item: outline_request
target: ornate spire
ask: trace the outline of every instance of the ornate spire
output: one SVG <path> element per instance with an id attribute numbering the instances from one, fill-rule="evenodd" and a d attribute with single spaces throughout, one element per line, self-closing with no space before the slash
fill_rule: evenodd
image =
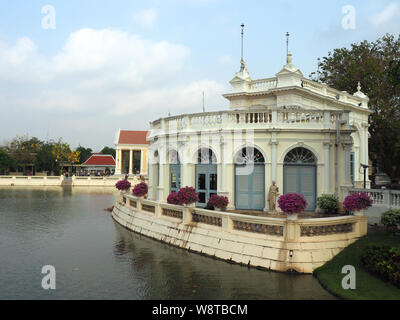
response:
<path id="1" fill-rule="evenodd" d="M 241 59 L 240 63 L 241 63 L 240 71 L 243 72 L 246 67 L 244 62 L 243 47 L 244 32 L 244 28 L 245 26 L 243 23 L 241 26 Z"/>
<path id="2" fill-rule="evenodd" d="M 286 50 L 287 62 L 288 64 L 291 63 L 293 62 L 289 62 L 289 39 L 290 35 L 288 31 L 286 34 Z"/>

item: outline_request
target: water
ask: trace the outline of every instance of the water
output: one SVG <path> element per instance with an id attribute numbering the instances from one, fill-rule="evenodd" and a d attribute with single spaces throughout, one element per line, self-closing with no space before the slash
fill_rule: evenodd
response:
<path id="1" fill-rule="evenodd" d="M 0 299 L 214 299 L 333 299 L 333 297 L 321 287 L 316 279 L 309 275 L 291 275 L 259 270 L 230 264 L 185 251 L 133 233 L 118 225 L 104 209 L 114 204 L 117 194 L 106 188 L 42 188 L 4 187 L 0 189 Z M 44 265 L 53 265 L 56 270 L 56 290 L 43 290 L 41 286 L 42 277 L 41 270 Z"/>

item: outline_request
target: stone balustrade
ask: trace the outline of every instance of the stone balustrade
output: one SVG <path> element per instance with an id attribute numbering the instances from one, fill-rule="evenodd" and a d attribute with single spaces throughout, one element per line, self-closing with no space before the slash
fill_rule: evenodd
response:
<path id="1" fill-rule="evenodd" d="M 100 177 L 74 176 L 70 178 L 66 178 L 65 176 L 0 176 L 0 186 L 85 186 L 108 187 L 114 187 L 119 180 L 124 179 L 124 177 L 113 176 L 105 177 Z M 132 185 L 135 185 L 141 182 L 139 176 L 135 176 L 128 178 Z M 145 176 L 145 181 L 147 178 Z"/>
<path id="2" fill-rule="evenodd" d="M 340 216 L 328 218 L 289 220 L 283 218 L 263 217 L 233 213 L 222 211 L 213 211 L 193 207 L 181 206 L 141 199 L 128 194 L 120 194 L 125 201 L 120 201 L 114 208 L 113 217 L 116 221 L 131 230 L 176 246 L 237 263 L 281 271 L 294 270 L 299 272 L 310 273 L 317 267 L 328 261 L 345 247 L 367 233 L 367 218 L 362 216 Z"/>
<path id="3" fill-rule="evenodd" d="M 372 207 L 367 209 L 367 214 L 370 223 L 380 223 L 380 218 L 382 213 L 388 210 L 393 209 L 400 209 L 400 191 L 396 190 L 382 189 L 363 189 L 342 187 L 343 195 L 343 199 L 348 195 L 357 192 L 365 192 L 372 198 L 373 202 Z"/>
<path id="4" fill-rule="evenodd" d="M 272 89 L 277 87 L 277 78 L 269 78 L 267 79 L 259 79 L 251 81 L 250 86 L 249 84 L 250 90 L 250 91 L 254 92 L 265 91 L 269 89 Z"/>
<path id="5" fill-rule="evenodd" d="M 336 120 L 348 120 L 349 111 L 323 110 L 304 110 L 277 109 L 273 110 L 256 110 L 252 111 L 242 110 L 231 110 L 183 115 L 158 120 L 152 123 L 152 132 L 149 138 L 162 134 L 163 132 L 170 133 L 178 133 L 182 131 L 214 130 L 238 128 L 251 129 L 290 129 L 313 130 L 336 130 Z"/>

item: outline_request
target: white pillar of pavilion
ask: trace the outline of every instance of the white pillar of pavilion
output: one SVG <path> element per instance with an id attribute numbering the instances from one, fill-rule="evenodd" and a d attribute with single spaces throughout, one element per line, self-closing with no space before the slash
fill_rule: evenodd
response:
<path id="1" fill-rule="evenodd" d="M 330 174 L 331 170 L 330 165 L 330 150 L 331 144 L 329 141 L 325 141 L 327 142 L 324 142 L 324 194 L 330 194 Z"/>
<path id="2" fill-rule="evenodd" d="M 129 162 L 129 175 L 132 175 L 133 173 L 133 151 L 134 150 L 130 149 Z"/>

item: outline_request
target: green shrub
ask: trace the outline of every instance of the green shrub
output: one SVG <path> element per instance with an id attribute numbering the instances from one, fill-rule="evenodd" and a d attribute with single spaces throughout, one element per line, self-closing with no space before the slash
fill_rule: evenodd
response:
<path id="1" fill-rule="evenodd" d="M 368 246 L 364 251 L 360 258 L 362 265 L 370 272 L 390 282 L 400 288 L 400 248 L 396 247 L 390 247 L 386 246 L 382 247 L 376 246 Z"/>
<path id="2" fill-rule="evenodd" d="M 338 198 L 337 196 L 333 195 L 325 194 L 327 195 L 323 195 L 317 198 L 317 204 L 318 208 L 322 209 L 326 214 L 335 213 L 336 213 L 339 207 Z"/>
<path id="3" fill-rule="evenodd" d="M 390 226 L 394 226 L 398 227 L 400 224 L 400 210 L 398 209 L 391 209 L 393 210 L 389 210 L 383 213 L 381 217 L 381 223 L 387 227 Z"/>

